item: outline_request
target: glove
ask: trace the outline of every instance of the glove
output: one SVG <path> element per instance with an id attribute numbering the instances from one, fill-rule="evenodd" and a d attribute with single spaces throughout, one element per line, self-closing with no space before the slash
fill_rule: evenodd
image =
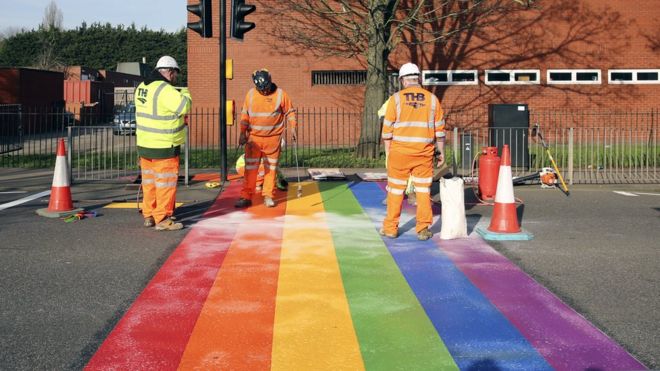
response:
<path id="1" fill-rule="evenodd" d="M 435 157 L 437 161 L 436 166 L 439 167 L 443 165 L 445 161 L 444 154 L 444 150 L 440 150 L 436 149 L 435 153 Z"/>
<path id="2" fill-rule="evenodd" d="M 239 145 L 243 145 L 247 143 L 247 136 L 245 132 L 241 132 L 239 138 Z"/>
<path id="3" fill-rule="evenodd" d="M 292 128 L 291 134 L 292 140 L 297 142 L 297 132 L 295 128 Z"/>

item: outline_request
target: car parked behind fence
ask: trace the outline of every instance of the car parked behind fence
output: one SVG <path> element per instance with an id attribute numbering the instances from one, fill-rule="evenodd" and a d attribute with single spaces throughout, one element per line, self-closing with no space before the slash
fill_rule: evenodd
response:
<path id="1" fill-rule="evenodd" d="M 117 112 L 114 117 L 113 124 L 113 134 L 118 135 L 135 134 L 136 126 L 136 119 L 135 106 L 132 102 L 124 108 Z"/>

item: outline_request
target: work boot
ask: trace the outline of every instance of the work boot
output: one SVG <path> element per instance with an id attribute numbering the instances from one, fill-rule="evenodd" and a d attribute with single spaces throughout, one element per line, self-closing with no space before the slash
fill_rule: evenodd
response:
<path id="1" fill-rule="evenodd" d="M 408 194 L 408 204 L 412 206 L 416 206 L 416 193 L 414 192 L 412 192 Z"/>
<path id="2" fill-rule="evenodd" d="M 166 218 L 155 226 L 156 231 L 172 231 L 179 230 L 183 228 L 183 224 L 181 223 L 175 222 L 171 219 L 170 218 Z"/>
<path id="3" fill-rule="evenodd" d="M 276 187 L 278 190 L 285 191 L 288 189 L 288 182 L 286 179 L 279 177 L 277 179 Z"/>
<path id="4" fill-rule="evenodd" d="M 382 237 L 383 236 L 394 239 L 398 237 L 397 234 L 390 234 L 385 232 L 384 229 L 381 228 L 379 231 L 379 233 Z"/>
<path id="5" fill-rule="evenodd" d="M 274 200 L 270 197 L 264 197 L 264 205 L 267 207 L 271 208 L 275 206 L 275 204 Z"/>
<path id="6" fill-rule="evenodd" d="M 418 240 L 425 241 L 429 239 L 433 236 L 433 233 L 427 228 L 422 229 L 417 235 Z"/>
<path id="7" fill-rule="evenodd" d="M 144 224 L 143 222 L 144 227 L 152 227 L 155 225 L 155 221 L 153 217 L 151 215 L 150 217 L 144 218 Z"/>
<path id="8" fill-rule="evenodd" d="M 237 208 L 244 208 L 248 207 L 252 205 L 252 201 L 247 199 L 241 198 L 239 198 L 236 202 L 234 206 Z"/>

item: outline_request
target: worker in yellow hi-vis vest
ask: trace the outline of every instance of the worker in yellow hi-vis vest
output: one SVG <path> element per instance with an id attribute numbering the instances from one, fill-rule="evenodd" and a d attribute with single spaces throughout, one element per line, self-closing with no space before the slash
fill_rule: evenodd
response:
<path id="1" fill-rule="evenodd" d="M 182 224 L 172 220 L 175 205 L 181 145 L 185 143 L 186 135 L 184 118 L 191 108 L 192 100 L 187 88 L 178 89 L 174 88 L 180 69 L 175 59 L 169 56 L 163 56 L 158 61 L 154 70 L 149 77 L 136 88 L 134 100 L 136 109 L 136 141 L 140 162 L 143 194 L 142 211 L 145 227 L 155 226 L 155 230 L 164 231 L 177 230 L 183 228 Z"/>

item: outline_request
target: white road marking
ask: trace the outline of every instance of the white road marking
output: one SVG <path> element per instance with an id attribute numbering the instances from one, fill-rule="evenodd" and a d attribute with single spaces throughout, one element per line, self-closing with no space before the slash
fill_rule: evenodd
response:
<path id="1" fill-rule="evenodd" d="M 639 195 L 633 193 L 621 191 L 612 191 L 615 193 L 625 196 L 638 197 Z"/>
<path id="2" fill-rule="evenodd" d="M 24 198 L 0 205 L 0 211 L 5 209 L 25 203 L 51 194 L 51 190 L 47 190 L 49 191 L 44 191 Z"/>
<path id="3" fill-rule="evenodd" d="M 638 192 L 634 192 L 638 195 L 647 195 L 656 196 L 660 196 L 660 193 L 650 193 Z"/>
<path id="4" fill-rule="evenodd" d="M 3 191 L 5 192 L 0 192 L 0 194 L 12 194 L 27 193 L 27 191 Z"/>

